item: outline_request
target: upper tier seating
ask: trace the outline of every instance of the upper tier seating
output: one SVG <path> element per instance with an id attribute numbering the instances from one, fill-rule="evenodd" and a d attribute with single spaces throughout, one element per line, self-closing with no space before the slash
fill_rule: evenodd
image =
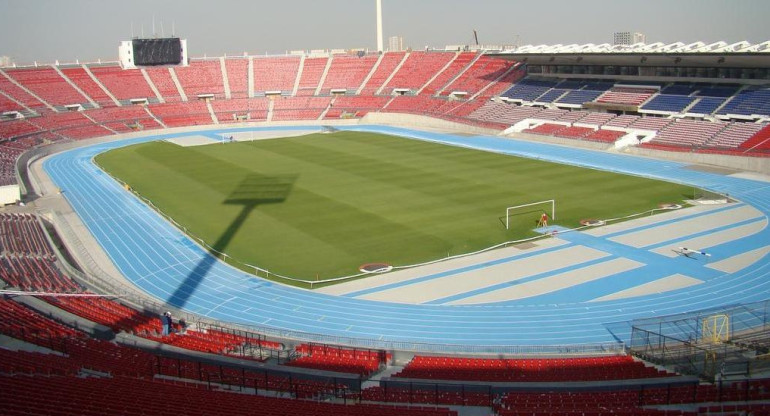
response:
<path id="1" fill-rule="evenodd" d="M 641 107 L 641 109 L 646 110 L 661 111 L 673 113 L 682 113 L 697 97 L 693 97 L 680 95 L 658 94 L 660 95 L 655 96 Z"/>
<path id="2" fill-rule="evenodd" d="M 68 78 L 93 100 L 103 107 L 108 106 L 114 106 L 115 103 L 109 96 L 91 77 L 81 65 L 76 67 L 61 68 L 62 73 Z"/>
<path id="3" fill-rule="evenodd" d="M 701 97 L 688 111 L 688 113 L 697 114 L 703 114 L 707 115 L 711 114 L 719 108 L 726 100 L 725 98 L 713 97 Z"/>
<path id="4" fill-rule="evenodd" d="M 4 95 L 0 94 L 0 113 L 11 111 L 19 111 L 24 109 L 23 107 Z"/>
<path id="5" fill-rule="evenodd" d="M 499 79 L 496 83 L 492 84 L 478 94 L 475 100 L 482 100 L 482 105 L 484 99 L 487 99 L 498 96 L 510 88 L 511 85 L 523 79 L 526 75 L 525 67 L 521 66 L 515 68 Z"/>
<path id="6" fill-rule="evenodd" d="M 511 88 L 502 94 L 502 96 L 512 99 L 526 101 L 530 102 L 535 100 L 538 97 L 542 95 L 557 84 L 557 81 L 551 80 L 542 80 L 526 78 L 511 86 Z"/>
<path id="7" fill-rule="evenodd" d="M 221 68 L 220 59 L 214 60 L 192 60 L 188 66 L 179 66 L 174 69 L 178 79 L 189 101 L 195 100 L 199 94 L 213 94 L 217 97 L 224 98 L 224 83 Z"/>
<path id="8" fill-rule="evenodd" d="M 372 69 L 378 58 L 378 55 L 369 55 L 361 56 L 344 54 L 346 55 L 334 55 L 332 61 L 331 65 L 322 86 L 320 93 L 325 96 L 330 93 L 332 89 L 345 89 L 348 93 L 355 92 L 361 85 L 363 81 Z"/>
<path id="9" fill-rule="evenodd" d="M 741 88 L 736 85 L 716 85 L 714 86 L 701 86 L 696 93 L 696 96 L 705 97 L 721 97 L 726 98 L 732 96 Z"/>
<path id="10" fill-rule="evenodd" d="M 248 68 L 249 60 L 245 58 L 235 58 L 231 57 L 225 59 L 225 68 L 227 72 L 227 76 L 231 97 L 232 99 L 247 98 L 249 93 L 248 88 Z"/>
<path id="11" fill-rule="evenodd" d="M 717 112 L 720 114 L 731 114 L 748 116 L 757 115 L 770 115 L 770 88 L 763 88 L 759 89 L 747 89 L 741 91 L 736 95 L 723 107 Z"/>
<path id="12" fill-rule="evenodd" d="M 19 102 L 24 106 L 34 109 L 45 108 L 44 104 L 21 88 L 13 83 L 7 78 L 0 73 L 0 90 L 15 100 Z M 21 110 L 18 108 L 11 108 L 11 110 Z"/>
<path id="13" fill-rule="evenodd" d="M 382 91 L 382 94 L 390 95 L 395 88 L 406 89 L 417 91 L 439 71 L 455 57 L 455 53 L 414 51 L 410 53 L 407 58 Z"/>
<path id="14" fill-rule="evenodd" d="M 447 95 L 455 91 L 467 92 L 469 97 L 493 83 L 509 71 L 515 63 L 509 61 L 486 56 L 481 56 L 463 73 L 443 90 L 442 95 Z"/>
<path id="15" fill-rule="evenodd" d="M 549 90 L 545 93 L 536 99 L 535 101 L 539 103 L 552 103 L 566 93 L 568 90 L 558 88 L 554 88 Z"/>
<path id="16" fill-rule="evenodd" d="M 691 95 L 698 90 L 699 86 L 694 84 L 677 83 L 673 83 L 666 87 L 661 90 L 661 94 L 687 96 Z"/>
<path id="17" fill-rule="evenodd" d="M 155 87 L 163 98 L 165 102 L 178 102 L 182 100 L 182 98 L 178 89 L 171 76 L 169 67 L 150 67 L 144 69 Z"/>
<path id="18" fill-rule="evenodd" d="M 545 359 L 494 359 L 415 356 L 400 373 L 392 377 L 428 379 L 528 382 L 585 381 L 600 380 L 624 380 L 676 376 L 675 374 L 657 370 L 627 356 Z"/>
<path id="19" fill-rule="evenodd" d="M 405 56 L 406 52 L 388 52 L 383 54 L 379 64 L 361 91 L 361 95 L 371 95 L 378 91 Z"/>
<path id="20" fill-rule="evenodd" d="M 287 95 L 292 92 L 299 69 L 301 59 L 297 56 L 287 56 L 285 57 L 253 57 L 253 64 L 254 90 L 255 95 L 263 95 L 267 91 L 280 91 Z"/>
<path id="21" fill-rule="evenodd" d="M 130 70 L 124 70 L 117 66 L 89 66 L 90 70 L 99 81 L 119 100 L 127 100 L 139 98 L 155 99 L 155 95 L 145 80 L 140 70 L 136 69 Z"/>
<path id="22" fill-rule="evenodd" d="M 56 106 L 61 106 L 69 104 L 74 104 L 87 103 L 88 99 L 81 94 L 76 90 L 63 78 L 59 74 L 56 70 L 50 67 L 35 68 L 19 70 L 7 70 L 6 73 L 26 88 L 50 104 Z"/>
<path id="23" fill-rule="evenodd" d="M 472 52 L 459 52 L 457 55 L 448 67 L 434 78 L 431 82 L 424 86 L 421 94 L 433 95 L 441 90 L 454 78 L 471 63 L 476 56 L 476 53 Z"/>
<path id="24" fill-rule="evenodd" d="M 303 65 L 296 95 L 299 96 L 307 96 L 314 95 L 327 64 L 329 58 L 325 57 L 319 57 L 315 58 L 306 58 Z"/>

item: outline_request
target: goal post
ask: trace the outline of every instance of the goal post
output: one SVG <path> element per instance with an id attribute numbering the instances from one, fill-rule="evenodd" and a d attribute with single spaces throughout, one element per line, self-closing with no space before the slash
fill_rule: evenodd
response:
<path id="1" fill-rule="evenodd" d="M 518 205 L 512 206 L 506 208 L 505 219 L 505 223 L 506 229 L 510 229 L 510 221 L 511 211 L 519 209 L 524 208 L 540 205 L 550 205 L 551 211 L 551 218 L 556 220 L 555 209 L 555 200 L 551 199 L 547 200 Z"/>

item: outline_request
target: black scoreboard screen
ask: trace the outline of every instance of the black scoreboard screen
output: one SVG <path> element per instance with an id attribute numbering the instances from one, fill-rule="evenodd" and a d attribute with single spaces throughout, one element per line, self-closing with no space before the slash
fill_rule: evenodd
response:
<path id="1" fill-rule="evenodd" d="M 135 65 L 160 65 L 179 64 L 182 60 L 182 54 L 180 38 L 162 38 L 158 39 L 132 39 L 134 59 Z"/>

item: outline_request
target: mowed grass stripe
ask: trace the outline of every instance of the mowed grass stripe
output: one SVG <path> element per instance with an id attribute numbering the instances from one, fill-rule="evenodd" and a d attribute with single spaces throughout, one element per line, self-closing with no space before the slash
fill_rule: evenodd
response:
<path id="1" fill-rule="evenodd" d="M 399 265 L 425 261 L 474 250 L 530 235 L 540 206 L 513 219 L 514 229 L 505 231 L 501 220 L 507 206 L 555 198 L 559 225 L 574 226 L 583 218 L 606 218 L 649 210 L 661 202 L 678 202 L 692 193 L 691 188 L 645 179 L 371 133 L 341 132 L 300 137 L 189 147 L 157 142 L 123 148 L 98 156 L 97 162 L 111 173 L 120 178 L 198 236 L 242 262 L 257 265 L 277 273 L 311 280 L 355 273 L 360 264 L 378 261 Z"/>

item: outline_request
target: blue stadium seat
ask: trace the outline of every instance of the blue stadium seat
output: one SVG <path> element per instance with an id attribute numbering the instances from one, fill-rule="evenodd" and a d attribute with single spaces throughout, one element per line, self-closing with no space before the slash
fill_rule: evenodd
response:
<path id="1" fill-rule="evenodd" d="M 714 97 L 704 97 L 692 107 L 688 111 L 689 113 L 702 114 L 712 114 L 716 110 L 723 104 L 726 98 Z"/>
<path id="2" fill-rule="evenodd" d="M 669 112 L 680 113 L 697 98 L 684 95 L 677 95 L 661 94 L 654 97 L 641 108 L 645 110 L 665 111 Z"/>

